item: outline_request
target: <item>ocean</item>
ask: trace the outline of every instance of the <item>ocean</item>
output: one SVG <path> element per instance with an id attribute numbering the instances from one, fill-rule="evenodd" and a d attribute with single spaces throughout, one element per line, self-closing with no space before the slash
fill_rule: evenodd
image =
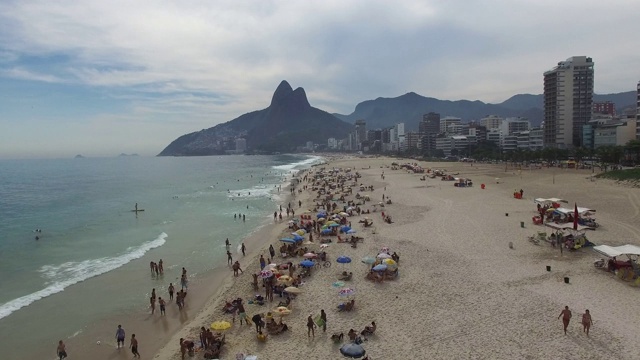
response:
<path id="1" fill-rule="evenodd" d="M 0 303 L 0 339 L 0 354 L 10 355 L 17 349 L 45 344 L 48 348 L 58 340 L 80 335 L 88 325 L 109 314 L 145 310 L 151 289 L 164 293 L 169 282 L 178 283 L 182 267 L 187 268 L 190 278 L 226 262 L 225 238 L 229 238 L 235 253 L 244 238 L 272 219 L 272 215 L 289 191 L 278 189 L 293 173 L 322 161 L 321 157 L 296 155 L 254 156 L 237 155 L 205 157 L 132 157 L 41 160 L 0 160 Z M 163 259 L 165 271 L 162 281 L 151 281 L 149 262 Z M 143 212 L 132 212 L 136 203 Z M 244 222 L 233 214 L 246 216 Z"/>

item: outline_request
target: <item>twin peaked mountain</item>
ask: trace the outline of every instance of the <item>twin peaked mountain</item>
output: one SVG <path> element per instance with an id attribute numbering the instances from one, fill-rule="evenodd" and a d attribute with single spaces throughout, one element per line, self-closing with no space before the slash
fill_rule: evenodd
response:
<path id="1" fill-rule="evenodd" d="M 208 129 L 181 136 L 164 149 L 158 156 L 189 156 L 223 154 L 228 150 L 235 150 L 235 138 L 246 138 L 247 149 L 252 152 L 290 152 L 310 141 L 324 145 L 329 137 L 344 138 L 353 128 L 353 123 L 359 119 L 365 119 L 368 129 L 382 128 L 391 126 L 398 122 L 405 122 L 405 131 L 416 131 L 423 115 L 431 111 L 446 115 L 456 116 L 465 119 L 480 119 L 489 114 L 505 117 L 520 116 L 528 118 L 534 126 L 538 126 L 543 118 L 543 95 L 518 94 L 499 104 L 491 104 L 478 101 L 461 100 L 451 101 L 421 96 L 412 92 L 393 98 L 379 98 L 362 102 L 357 105 L 354 112 L 348 115 L 333 114 L 311 107 L 302 88 L 298 88 L 294 91 L 286 81 L 282 81 L 275 92 L 269 108 L 245 114 L 235 119 Z M 636 91 L 602 95 L 594 95 L 594 102 L 610 101 L 616 104 L 618 113 L 624 113 L 624 109 L 636 109 Z"/>
<path id="2" fill-rule="evenodd" d="M 164 149 L 158 156 L 192 156 L 221 154 L 228 150 L 235 150 L 234 138 L 246 138 L 247 149 L 268 152 L 287 152 L 292 151 L 298 146 L 303 146 L 308 141 L 325 144 L 328 138 L 333 137 L 339 138 L 343 137 L 353 129 L 353 125 L 343 121 L 331 114 L 311 106 L 308 101 L 304 89 L 299 87 L 294 91 L 287 81 L 282 81 L 274 93 L 270 106 L 265 109 L 251 112 L 225 123 L 217 125 L 211 128 L 181 136 Z"/>

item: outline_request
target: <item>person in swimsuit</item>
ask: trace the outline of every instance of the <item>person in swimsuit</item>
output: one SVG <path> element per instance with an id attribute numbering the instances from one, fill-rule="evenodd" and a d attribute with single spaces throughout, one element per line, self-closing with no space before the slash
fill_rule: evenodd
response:
<path id="1" fill-rule="evenodd" d="M 158 269 L 160 274 L 163 274 L 163 261 L 161 258 L 158 263 Z"/>
<path id="2" fill-rule="evenodd" d="M 57 354 L 59 358 L 59 360 L 61 360 L 67 357 L 66 348 L 65 350 L 65 345 L 61 339 L 57 347 Z"/>
<path id="3" fill-rule="evenodd" d="M 246 248 L 244 243 L 242 243 L 241 250 L 244 257 L 245 255 Z"/>
<path id="4" fill-rule="evenodd" d="M 121 326 L 119 324 L 116 332 L 117 346 L 119 350 L 121 343 L 123 348 L 125 344 L 125 331 Z"/>
<path id="5" fill-rule="evenodd" d="M 582 316 L 583 332 L 586 332 L 586 335 L 589 336 L 589 331 L 592 324 L 592 319 L 589 311 L 588 308 Z"/>
<path id="6" fill-rule="evenodd" d="M 156 298 L 154 297 L 150 297 L 150 302 L 151 314 L 154 314 L 156 305 Z"/>
<path id="7" fill-rule="evenodd" d="M 314 328 L 315 330 L 316 325 L 312 317 L 312 315 L 309 315 L 307 319 L 308 335 L 308 337 L 311 337 L 313 334 L 313 337 L 315 337 L 315 333 Z"/>
<path id="8" fill-rule="evenodd" d="M 159 296 L 158 300 L 160 307 L 161 315 L 166 315 L 165 311 L 166 309 L 166 304 L 165 300 L 164 300 L 160 297 Z"/>
<path id="9" fill-rule="evenodd" d="M 171 282 L 168 288 L 169 296 L 170 296 L 170 300 L 171 302 L 174 298 L 174 293 L 175 289 L 172 283 Z"/>
<path id="10" fill-rule="evenodd" d="M 132 334 L 130 343 L 130 347 L 134 357 L 140 358 L 140 355 L 138 351 L 138 342 L 136 338 L 135 339 L 135 334 Z"/>
<path id="11" fill-rule="evenodd" d="M 558 317 L 558 320 L 561 316 L 563 318 L 564 332 L 566 336 L 566 334 L 568 325 L 572 316 L 572 314 L 568 306 L 565 306 L 565 308 Z"/>
<path id="12" fill-rule="evenodd" d="M 240 302 L 238 302 L 237 305 L 238 316 L 240 321 L 240 325 L 242 325 L 242 321 L 244 320 L 247 325 L 250 325 L 248 321 L 246 320 L 248 320 L 243 304 Z"/>

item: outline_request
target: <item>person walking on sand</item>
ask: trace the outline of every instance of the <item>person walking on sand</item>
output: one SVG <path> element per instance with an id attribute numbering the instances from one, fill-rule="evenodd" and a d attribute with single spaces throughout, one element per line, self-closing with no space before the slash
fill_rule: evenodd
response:
<path id="1" fill-rule="evenodd" d="M 264 269 L 266 265 L 265 260 L 263 256 L 264 255 L 260 255 L 260 257 L 259 261 L 261 270 L 263 270 Z"/>
<path id="2" fill-rule="evenodd" d="M 269 252 L 271 256 L 271 258 L 275 258 L 275 250 L 273 246 L 274 245 L 270 245 L 269 248 Z"/>
<path id="3" fill-rule="evenodd" d="M 233 260 L 231 252 L 228 249 L 227 251 L 228 261 L 228 265 L 232 264 L 233 262 Z"/>
<path id="4" fill-rule="evenodd" d="M 246 254 L 245 255 L 246 247 L 244 243 L 242 243 L 241 247 L 241 251 L 244 257 Z"/>
<path id="5" fill-rule="evenodd" d="M 568 326 L 572 315 L 571 311 L 570 311 L 568 306 L 565 306 L 565 309 L 563 310 L 562 311 L 558 317 L 559 320 L 561 316 L 563 321 L 564 331 L 565 335 L 566 335 Z"/>
<path id="6" fill-rule="evenodd" d="M 327 319 L 325 311 L 322 308 L 321 311 L 320 317 L 322 321 L 322 326 L 323 332 L 326 332 Z"/>
<path id="7" fill-rule="evenodd" d="M 583 332 L 586 332 L 586 335 L 589 336 L 589 331 L 592 324 L 592 319 L 589 310 L 587 309 L 583 315 L 582 318 Z"/>
<path id="8" fill-rule="evenodd" d="M 316 326 L 316 325 L 312 317 L 312 315 L 309 315 L 307 319 L 308 337 L 311 337 L 313 334 L 313 337 L 315 337 L 315 333 L 314 330 Z"/>
<path id="9" fill-rule="evenodd" d="M 242 325 L 242 321 L 244 320 L 247 325 L 250 325 L 246 314 L 245 309 L 242 303 L 243 302 L 238 302 L 237 304 L 238 318 L 239 316 L 240 325 Z"/>
<path id="10" fill-rule="evenodd" d="M 134 356 L 134 358 L 140 358 L 140 355 L 138 351 L 138 342 L 136 338 L 135 339 L 135 334 L 132 334 L 130 343 L 130 347 L 132 352 Z"/>
<path id="11" fill-rule="evenodd" d="M 160 297 L 159 296 L 158 300 L 160 308 L 161 315 L 166 315 L 166 311 L 165 313 L 166 308 L 166 304 L 165 300 L 164 300 Z"/>
<path id="12" fill-rule="evenodd" d="M 117 347 L 119 350 L 121 346 L 121 344 L 123 348 L 125 345 L 125 331 L 122 327 L 121 325 L 118 325 L 116 333 Z"/>
<path id="13" fill-rule="evenodd" d="M 173 301 L 174 297 L 175 288 L 174 287 L 172 283 L 171 282 L 168 288 L 169 295 L 170 297 L 170 301 Z"/>
<path id="14" fill-rule="evenodd" d="M 61 360 L 67 357 L 66 348 L 66 346 L 62 340 L 60 340 L 58 345 L 57 348 L 57 354 L 59 358 L 59 360 Z"/>

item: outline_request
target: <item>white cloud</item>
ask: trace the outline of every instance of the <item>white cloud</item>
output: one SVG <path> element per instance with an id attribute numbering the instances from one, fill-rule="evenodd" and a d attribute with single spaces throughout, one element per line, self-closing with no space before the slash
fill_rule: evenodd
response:
<path id="1" fill-rule="evenodd" d="M 12 68 L 0 70 L 0 77 L 4 76 L 10 78 L 23 80 L 43 82 L 50 83 L 58 83 L 64 81 L 60 78 L 53 75 L 36 73 L 20 67 L 14 67 Z"/>

